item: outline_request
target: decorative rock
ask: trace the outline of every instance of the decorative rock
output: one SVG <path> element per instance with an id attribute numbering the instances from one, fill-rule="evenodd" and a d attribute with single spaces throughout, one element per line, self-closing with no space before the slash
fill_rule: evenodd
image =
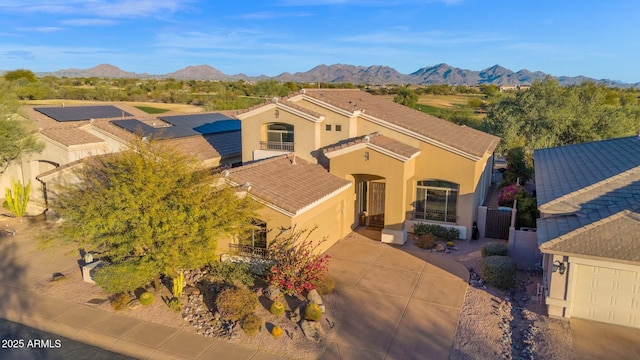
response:
<path id="1" fill-rule="evenodd" d="M 310 303 L 314 303 L 320 305 L 324 304 L 323 303 L 322 298 L 319 294 L 316 289 L 313 289 L 308 293 L 307 298 Z"/>
<path id="2" fill-rule="evenodd" d="M 294 310 L 289 313 L 289 320 L 290 320 L 295 323 L 298 323 L 301 319 L 301 305 Z"/>
<path id="3" fill-rule="evenodd" d="M 127 304 L 127 308 L 132 310 L 137 308 L 141 306 L 141 304 L 139 300 L 137 299 L 133 299 Z"/>
<path id="4" fill-rule="evenodd" d="M 281 292 L 279 288 L 271 286 L 270 286 L 264 291 L 264 295 L 268 298 L 273 301 L 277 300 L 281 295 Z"/>
<path id="5" fill-rule="evenodd" d="M 301 326 L 303 332 L 306 338 L 319 344 L 325 337 L 325 332 L 322 327 L 320 322 L 310 321 L 302 321 Z"/>
<path id="6" fill-rule="evenodd" d="M 434 248 L 436 252 L 442 252 L 446 250 L 445 246 L 442 244 L 436 244 Z"/>

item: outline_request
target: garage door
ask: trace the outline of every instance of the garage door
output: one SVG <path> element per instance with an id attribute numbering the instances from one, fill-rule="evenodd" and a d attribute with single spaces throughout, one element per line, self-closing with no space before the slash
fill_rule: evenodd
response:
<path id="1" fill-rule="evenodd" d="M 572 300 L 572 317 L 580 318 L 626 326 L 640 328 L 640 272 L 623 270 L 594 266 L 575 264 L 577 268 Z"/>

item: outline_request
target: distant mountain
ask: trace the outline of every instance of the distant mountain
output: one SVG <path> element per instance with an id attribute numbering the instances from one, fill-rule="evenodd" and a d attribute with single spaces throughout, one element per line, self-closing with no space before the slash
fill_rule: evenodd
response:
<path id="1" fill-rule="evenodd" d="M 480 85 L 484 84 L 505 85 L 530 85 L 536 80 L 541 80 L 550 75 L 539 71 L 532 72 L 525 69 L 514 72 L 497 64 L 483 70 L 477 71 L 453 67 L 447 64 L 442 63 L 437 65 L 422 68 L 410 74 L 403 74 L 390 67 L 381 65 L 369 66 L 358 66 L 342 64 L 324 65 L 319 65 L 306 72 L 297 72 L 293 74 L 286 72 L 274 77 L 262 76 L 248 76 L 244 74 L 228 75 L 206 64 L 187 67 L 168 74 L 158 75 L 141 74 L 124 71 L 112 65 L 104 64 L 88 69 L 70 69 L 60 70 L 50 73 L 38 73 L 37 75 L 49 75 L 71 77 L 137 78 L 171 78 L 183 80 L 225 80 L 232 81 L 236 80 L 255 81 L 270 79 L 285 81 L 308 83 L 317 82 L 383 85 L 384 84 L 419 84 Z M 588 81 L 613 87 L 633 87 L 640 88 L 640 83 L 631 84 L 605 79 L 599 80 L 583 76 L 570 77 L 564 76 L 555 77 L 561 85 L 573 85 Z"/>
<path id="2" fill-rule="evenodd" d="M 201 80 L 229 80 L 231 77 L 212 67 L 208 65 L 199 65 L 195 66 L 189 66 L 183 69 L 170 73 L 164 75 L 163 77 L 184 80 L 190 80 L 194 79 Z"/>

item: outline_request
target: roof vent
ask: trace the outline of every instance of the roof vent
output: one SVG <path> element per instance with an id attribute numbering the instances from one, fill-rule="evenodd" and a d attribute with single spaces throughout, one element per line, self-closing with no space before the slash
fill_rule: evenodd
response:
<path id="1" fill-rule="evenodd" d="M 225 178 L 229 176 L 230 173 L 229 170 L 224 170 L 222 173 Z"/>
<path id="2" fill-rule="evenodd" d="M 363 138 L 363 140 L 365 143 L 369 143 L 371 138 L 369 135 L 365 135 Z"/>

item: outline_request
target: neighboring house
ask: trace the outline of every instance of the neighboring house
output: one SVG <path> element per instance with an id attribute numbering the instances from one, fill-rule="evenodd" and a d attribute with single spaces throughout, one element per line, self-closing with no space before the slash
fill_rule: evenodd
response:
<path id="1" fill-rule="evenodd" d="M 494 151 L 499 141 L 497 137 L 463 126 L 459 126 L 359 90 L 339 90 L 313 89 L 257 106 L 236 114 L 242 123 L 242 160 L 245 165 L 227 172 L 228 180 L 236 186 L 244 185 L 250 195 L 267 205 L 261 214 L 260 227 L 271 229 L 266 235 L 268 241 L 277 235 L 277 229 L 295 225 L 299 228 L 317 227 L 330 245 L 359 225 L 381 228 L 382 242 L 404 244 L 415 223 L 429 223 L 459 229 L 461 239 L 469 239 L 478 208 L 484 201 L 491 181 Z"/>
<path id="2" fill-rule="evenodd" d="M 189 155 L 195 156 L 207 167 L 229 166 L 241 163 L 240 122 L 222 113 L 172 114 L 149 115 L 134 107 L 123 104 L 111 105 L 102 105 L 29 107 L 22 110 L 24 115 L 40 127 L 37 137 L 46 146 L 41 153 L 26 156 L 10 165 L 0 179 L 0 189 L 8 188 L 11 178 L 19 179 L 24 185 L 31 179 L 32 187 L 29 213 L 39 213 L 46 209 L 46 191 L 51 191 L 51 185 L 66 177 L 66 173 L 83 158 L 103 154 L 118 152 L 128 148 L 130 142 L 134 137 L 139 136 L 157 139 L 173 146 Z"/>
<path id="3" fill-rule="evenodd" d="M 640 329 L 640 137 L 627 137 L 538 150 L 534 152 L 535 175 L 538 206 L 541 216 L 537 223 L 539 248 L 543 255 L 543 265 L 547 307 L 549 316 L 564 318 L 580 318 L 633 327 Z"/>

